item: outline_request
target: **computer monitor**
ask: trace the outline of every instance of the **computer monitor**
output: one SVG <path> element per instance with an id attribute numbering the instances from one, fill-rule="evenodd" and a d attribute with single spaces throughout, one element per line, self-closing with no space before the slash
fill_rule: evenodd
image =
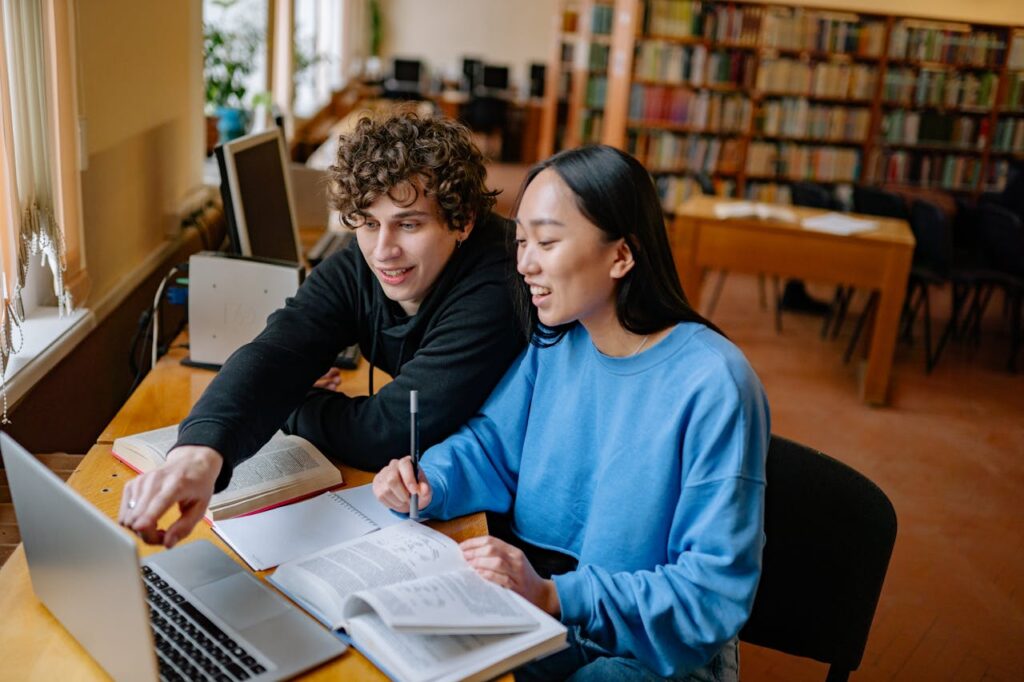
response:
<path id="1" fill-rule="evenodd" d="M 395 58 L 393 62 L 393 80 L 398 88 L 412 89 L 414 90 L 419 89 L 421 81 L 421 76 L 422 66 L 420 60 L 406 59 Z"/>
<path id="2" fill-rule="evenodd" d="M 503 66 L 485 65 L 483 69 L 482 86 L 488 90 L 507 90 L 509 87 L 509 69 Z"/>
<path id="3" fill-rule="evenodd" d="M 299 263 L 301 253 L 290 182 L 289 166 L 282 132 L 278 127 L 270 130 L 245 136 L 222 144 L 216 150 L 221 173 L 221 190 L 233 251 L 242 255 Z"/>

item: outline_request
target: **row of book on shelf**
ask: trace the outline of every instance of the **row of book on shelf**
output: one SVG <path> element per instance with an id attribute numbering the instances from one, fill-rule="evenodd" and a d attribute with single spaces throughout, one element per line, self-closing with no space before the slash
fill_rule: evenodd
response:
<path id="1" fill-rule="evenodd" d="M 870 111 L 866 108 L 819 104 L 812 103 L 806 98 L 789 97 L 765 101 L 755 116 L 754 125 L 755 133 L 767 136 L 826 141 L 863 142 L 867 138 L 870 125 Z"/>
<path id="2" fill-rule="evenodd" d="M 878 57 L 884 52 L 885 22 L 876 20 L 862 22 L 854 15 L 843 13 L 815 12 L 795 12 L 787 8 L 771 8 L 762 19 L 761 43 L 763 47 L 849 54 L 865 57 Z"/>
<path id="3" fill-rule="evenodd" d="M 654 86 L 634 83 L 631 88 L 629 108 L 629 119 L 634 122 L 662 122 L 710 132 L 741 132 L 747 129 L 752 110 L 751 99 L 742 95 L 682 89 L 664 86 Z"/>
<path id="4" fill-rule="evenodd" d="M 968 25 L 906 19 L 897 21 L 892 28 L 887 49 L 885 45 L 886 22 L 879 19 L 863 19 L 851 13 L 797 8 L 750 6 L 692 0 L 650 0 L 640 26 L 644 35 L 676 39 L 695 38 L 744 46 L 755 46 L 837 53 L 878 59 L 885 52 L 889 59 L 922 62 L 937 62 L 961 66 L 997 66 L 1001 64 L 1006 50 L 1010 48 L 1009 67 L 1024 69 L 1024 39 L 1017 33 L 1008 36 L 997 30 L 974 30 Z M 599 6 L 603 17 L 606 8 Z"/>
<path id="5" fill-rule="evenodd" d="M 730 50 L 710 50 L 704 45 L 683 45 L 660 40 L 645 40 L 638 43 L 634 63 L 634 79 L 669 84 L 688 84 L 694 86 L 701 86 L 709 84 L 728 84 L 749 89 L 753 86 L 753 78 L 757 64 L 756 56 L 748 51 Z"/>
<path id="6" fill-rule="evenodd" d="M 811 64 L 801 60 L 781 58 L 762 60 L 757 71 L 756 89 L 763 93 L 803 95 L 865 101 L 873 99 L 878 69 L 872 65 L 842 62 L 819 62 Z"/>
<path id="7" fill-rule="evenodd" d="M 735 138 L 724 138 L 693 134 L 683 135 L 658 130 L 650 131 L 642 130 L 631 132 L 627 139 L 627 151 L 643 163 L 645 167 L 653 173 L 678 172 L 704 173 L 708 175 L 737 172 L 736 163 L 740 157 L 739 140 Z"/>
<path id="8" fill-rule="evenodd" d="M 904 106 L 927 106 L 989 109 L 993 106 L 998 86 L 999 75 L 994 72 L 953 72 L 943 69 L 925 69 L 891 68 L 886 71 L 884 80 L 883 97 L 884 102 Z"/>
<path id="9" fill-rule="evenodd" d="M 951 28 L 947 25 L 909 20 L 902 20 L 894 24 L 890 38 L 888 54 L 890 59 L 935 62 L 967 66 L 1000 66 L 1007 46 L 1006 40 L 997 32 L 972 30 L 967 24 Z"/>
<path id="10" fill-rule="evenodd" d="M 879 166 L 875 177 L 884 182 L 927 186 L 951 190 L 973 191 L 980 186 L 983 170 L 982 159 L 975 155 L 946 154 L 930 152 L 889 151 L 879 154 Z"/>
<path id="11" fill-rule="evenodd" d="M 812 146 L 786 143 L 779 144 L 757 141 L 752 141 L 748 146 L 746 160 L 746 172 L 747 176 L 794 180 L 813 179 L 823 182 L 854 182 L 860 179 L 861 154 L 859 150 L 846 147 L 822 146 Z"/>
<path id="12" fill-rule="evenodd" d="M 700 0 L 650 0 L 641 25 L 644 34 L 674 38 L 698 37 L 719 42 L 726 42 L 739 45 L 754 45 L 757 40 L 764 8 L 756 6 L 729 5 L 722 3 L 704 2 Z"/>
<path id="13" fill-rule="evenodd" d="M 983 149 L 989 127 L 989 119 L 985 117 L 953 115 L 935 111 L 910 111 L 903 109 L 889 111 L 883 118 L 882 127 L 884 139 L 887 143 L 947 145 L 966 149 L 973 148 Z"/>

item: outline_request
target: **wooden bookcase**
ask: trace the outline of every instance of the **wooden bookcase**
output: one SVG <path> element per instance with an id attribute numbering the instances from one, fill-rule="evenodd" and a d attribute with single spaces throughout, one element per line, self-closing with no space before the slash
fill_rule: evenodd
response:
<path id="1" fill-rule="evenodd" d="M 609 40 L 593 32 L 594 2 L 576 2 L 579 19 L 576 32 L 559 31 L 558 42 L 574 39 L 575 58 L 565 102 L 564 131 L 543 154 L 594 140 L 599 129 L 601 141 L 630 151 L 652 171 L 667 208 L 699 190 L 694 176 L 706 172 L 720 194 L 788 202 L 790 183 L 804 179 L 825 184 L 902 184 L 974 195 L 1003 186 L 1010 161 L 1024 159 L 1024 28 L 926 20 L 890 15 L 734 1 L 666 0 L 615 0 L 606 72 L 583 67 L 588 50 Z M 595 78 L 608 79 L 603 112 L 581 93 Z M 556 91 L 548 89 L 548 105 L 554 108 Z"/>

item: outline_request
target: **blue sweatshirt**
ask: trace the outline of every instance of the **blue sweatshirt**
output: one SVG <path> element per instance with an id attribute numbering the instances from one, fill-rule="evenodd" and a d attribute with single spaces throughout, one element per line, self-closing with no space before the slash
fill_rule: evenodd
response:
<path id="1" fill-rule="evenodd" d="M 425 515 L 445 519 L 482 510 L 513 511 L 513 531 L 526 542 L 566 553 L 580 560 L 577 570 L 554 578 L 565 624 L 581 626 L 583 635 L 616 655 L 635 657 L 650 669 L 664 676 L 682 674 L 703 665 L 736 635 L 749 616 L 761 569 L 766 454 L 770 430 L 768 407 L 761 384 L 739 350 L 725 338 L 697 323 L 681 323 L 656 345 L 633 357 L 613 358 L 600 353 L 580 324 L 559 343 L 545 350 L 530 346 L 514 363 L 480 411 L 465 427 L 423 454 L 422 467 L 434 493 Z"/>

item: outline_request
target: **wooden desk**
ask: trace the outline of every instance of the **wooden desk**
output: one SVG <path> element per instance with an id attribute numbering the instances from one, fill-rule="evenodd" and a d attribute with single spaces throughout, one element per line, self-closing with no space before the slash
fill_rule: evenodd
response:
<path id="1" fill-rule="evenodd" d="M 136 474 L 110 455 L 110 442 L 120 435 L 167 425 L 181 420 L 213 377 L 212 372 L 184 367 L 178 363 L 187 351 L 177 348 L 160 360 L 110 424 L 69 479 L 68 484 L 110 517 L 116 518 L 124 483 Z M 19 546 L 0 571 L 0 678 L 15 680 L 104 680 L 106 675 L 35 597 L 31 587 L 23 546 Z M 351 649 L 341 657 L 316 669 L 303 678 L 313 680 L 341 679 L 382 680 L 387 679 L 357 651 Z M 432 526 L 459 541 L 488 533 L 485 517 L 480 513 L 445 522 L 429 522 Z M 359 369 L 345 373 L 342 386 L 353 394 L 366 394 L 366 364 Z M 205 523 L 200 523 L 184 542 L 201 538 L 209 540 L 244 565 Z M 341 465 L 346 485 L 353 486 L 371 482 L 373 474 Z M 139 543 L 140 554 L 146 555 L 161 549 Z M 178 515 L 171 509 L 161 522 L 164 527 Z M 382 372 L 377 386 L 389 379 Z M 257 573 L 263 579 L 270 571 Z"/>
<path id="2" fill-rule="evenodd" d="M 863 216 L 879 224 L 874 230 L 849 236 L 840 236 L 803 229 L 799 224 L 749 218 L 717 219 L 713 211 L 717 198 L 700 196 L 689 200 L 680 207 L 670 230 L 670 242 L 685 292 L 691 301 L 699 301 L 703 275 L 706 269 L 721 269 L 839 283 L 877 290 L 880 294 L 861 390 L 862 399 L 873 406 L 886 403 L 899 320 L 904 300 L 914 244 L 914 239 L 907 223 L 901 220 Z M 792 207 L 799 218 L 822 214 L 822 210 Z"/>

